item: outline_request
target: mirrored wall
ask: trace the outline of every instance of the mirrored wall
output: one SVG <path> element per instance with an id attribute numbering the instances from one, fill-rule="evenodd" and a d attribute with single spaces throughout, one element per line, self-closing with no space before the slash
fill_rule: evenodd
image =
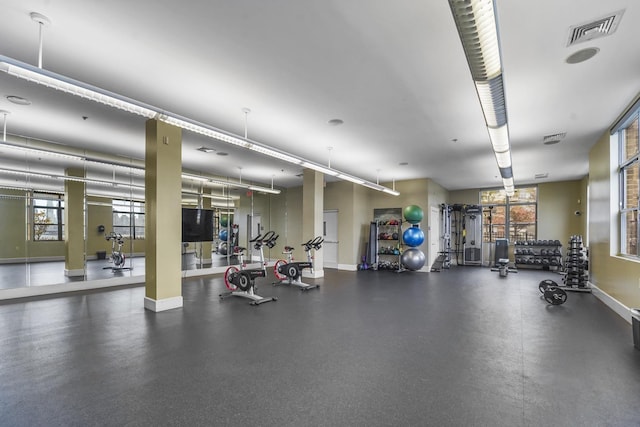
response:
<path id="1" fill-rule="evenodd" d="M 55 285 L 80 281 L 101 281 L 126 277 L 138 277 L 142 283 L 145 272 L 145 227 L 144 172 L 139 160 L 123 160 L 116 163 L 88 160 L 81 156 L 26 149 L 30 142 L 2 146 L 2 166 L 0 170 L 0 216 L 4 225 L 0 228 L 0 289 Z M 258 260 L 249 240 L 272 229 L 282 239 L 272 248 L 265 248 L 265 258 L 274 260 L 280 257 L 286 232 L 285 197 L 221 185 L 216 186 L 184 180 L 181 208 L 210 212 L 210 237 L 201 242 L 196 238 L 182 244 L 181 251 L 183 271 L 195 274 L 217 274 L 229 265 L 238 264 L 235 247 L 247 248 L 247 261 Z"/>

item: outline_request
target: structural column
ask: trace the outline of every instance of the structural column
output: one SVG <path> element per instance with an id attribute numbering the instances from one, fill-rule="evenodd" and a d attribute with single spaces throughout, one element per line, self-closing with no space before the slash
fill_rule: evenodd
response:
<path id="1" fill-rule="evenodd" d="M 84 276 L 85 272 L 85 241 L 84 230 L 85 226 L 84 211 L 85 184 L 82 180 L 85 174 L 83 169 L 75 168 L 66 168 L 65 175 L 71 177 L 78 177 L 80 180 L 65 180 L 64 191 L 65 191 L 64 198 L 65 203 L 64 214 L 65 267 L 64 274 L 69 277 Z"/>
<path id="2" fill-rule="evenodd" d="M 157 312 L 180 307 L 183 305 L 181 279 L 181 198 L 181 128 L 152 119 L 146 122 L 145 189 L 145 223 L 146 257 L 145 262 L 146 278 L 144 308 Z"/>
<path id="3" fill-rule="evenodd" d="M 212 242 L 200 242 L 200 257 L 202 264 L 212 264 Z M 204 209 L 211 209 L 212 202 L 211 198 L 201 196 L 201 207 Z M 202 194 L 211 194 L 213 190 L 210 188 L 202 188 Z"/>
<path id="4" fill-rule="evenodd" d="M 303 173 L 303 215 L 302 222 L 303 240 L 309 239 L 323 235 L 323 218 L 324 208 L 323 204 L 324 194 L 324 175 L 320 172 L 306 168 Z M 314 265 L 314 272 L 312 273 L 306 269 L 302 270 L 305 277 L 314 277 L 316 278 L 324 276 L 322 250 L 315 252 Z"/>

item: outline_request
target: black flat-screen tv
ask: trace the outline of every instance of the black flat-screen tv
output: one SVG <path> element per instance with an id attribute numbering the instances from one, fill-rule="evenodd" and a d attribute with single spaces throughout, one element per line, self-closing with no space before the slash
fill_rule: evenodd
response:
<path id="1" fill-rule="evenodd" d="M 208 209 L 186 208 L 182 208 L 182 242 L 192 242 L 213 241 L 213 225 L 214 211 Z"/>

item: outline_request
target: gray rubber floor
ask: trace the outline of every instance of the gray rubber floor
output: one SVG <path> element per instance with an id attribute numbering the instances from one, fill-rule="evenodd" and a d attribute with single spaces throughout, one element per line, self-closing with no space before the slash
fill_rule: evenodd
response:
<path id="1" fill-rule="evenodd" d="M 504 277 L 480 267 L 455 267 L 442 273 L 344 272 L 326 270 L 319 289 L 304 292 L 258 279 L 260 295 L 277 296 L 279 300 L 254 307 L 242 298 L 218 299 L 225 286 L 219 277 L 186 280 L 183 285 L 184 308 L 158 314 L 143 310 L 144 289 L 137 287 L 0 305 L 0 426 L 142 426 L 159 425 L 196 426 L 640 426 L 640 353 L 632 345 L 631 326 L 589 294 L 572 293 L 564 306 L 547 306 L 536 287 L 541 278 L 559 279 L 558 275 L 529 270 Z"/>

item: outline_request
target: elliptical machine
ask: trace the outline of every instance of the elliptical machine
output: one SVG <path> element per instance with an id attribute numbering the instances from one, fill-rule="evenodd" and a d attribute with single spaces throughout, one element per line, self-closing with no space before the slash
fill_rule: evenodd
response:
<path id="1" fill-rule="evenodd" d="M 263 246 L 273 247 L 278 236 L 273 231 L 269 231 L 263 236 L 260 234 L 250 241 L 255 249 L 259 251 L 261 267 L 259 268 L 247 269 L 244 259 L 244 252 L 247 248 L 239 247 L 234 247 L 234 255 L 238 257 L 240 268 L 233 266 L 228 267 L 224 275 L 224 281 L 226 286 L 229 291 L 219 295 L 221 299 L 233 296 L 246 298 L 251 300 L 251 305 L 257 305 L 271 301 L 277 301 L 277 297 L 263 297 L 255 294 L 255 279 L 259 277 L 266 277 L 267 273 L 264 259 Z"/>
<path id="2" fill-rule="evenodd" d="M 304 291 L 316 288 L 320 288 L 318 284 L 311 285 L 301 282 L 302 269 L 309 268 L 313 273 L 313 255 L 312 251 L 316 251 L 320 249 L 324 240 L 320 235 L 302 244 L 307 256 L 307 262 L 293 262 L 293 252 L 294 248 L 290 246 L 285 246 L 283 254 L 287 255 L 287 260 L 281 259 L 274 264 L 274 274 L 277 280 L 273 285 L 285 284 L 297 286 Z"/>

